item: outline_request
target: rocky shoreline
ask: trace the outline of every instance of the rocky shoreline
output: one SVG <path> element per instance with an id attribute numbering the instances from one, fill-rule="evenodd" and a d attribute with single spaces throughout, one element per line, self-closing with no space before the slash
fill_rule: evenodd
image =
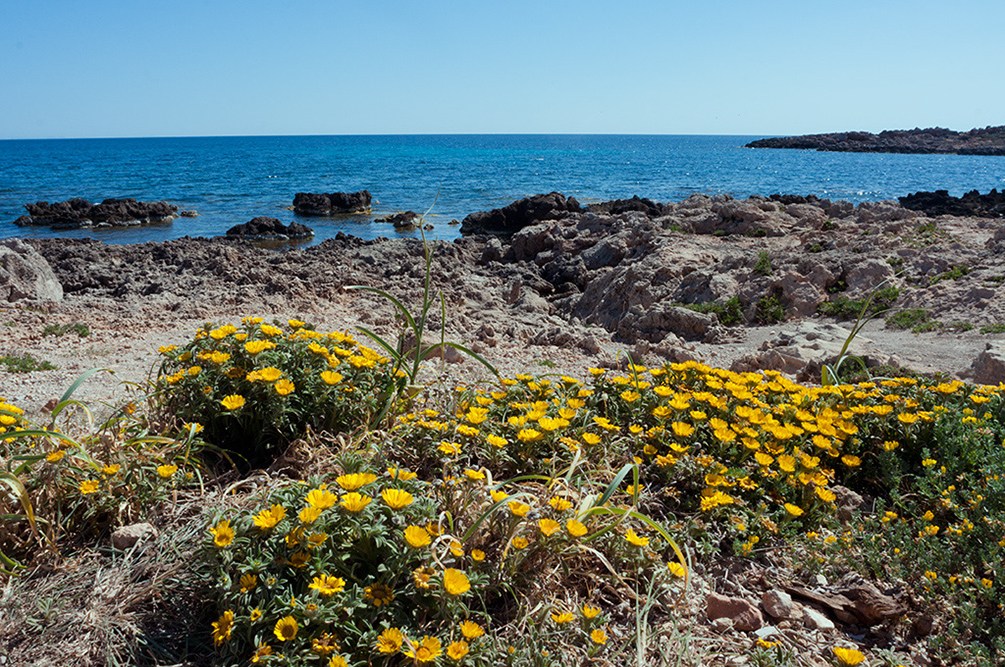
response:
<path id="1" fill-rule="evenodd" d="M 944 154 L 980 155 L 998 156 L 1005 155 L 1005 126 L 976 128 L 966 132 L 959 132 L 943 128 L 934 128 L 906 130 L 887 130 L 876 134 L 865 132 L 842 132 L 761 139 L 748 143 L 745 147 L 756 148 L 810 149 L 821 151 Z"/>
<path id="2" fill-rule="evenodd" d="M 533 363 L 570 369 L 622 364 L 628 357 L 653 363 L 694 359 L 740 371 L 777 370 L 803 381 L 818 379 L 821 365 L 835 359 L 864 301 L 875 290 L 882 289 L 891 313 L 908 313 L 918 321 L 902 330 L 876 318 L 852 348 L 884 371 L 934 372 L 997 384 L 1005 379 L 1000 331 L 1005 327 L 1005 225 L 1000 219 L 925 214 L 888 201 L 859 204 L 788 195 L 737 200 L 727 196 L 694 195 L 682 201 L 658 204 L 637 198 L 584 208 L 556 192 L 522 200 L 502 210 L 471 216 L 464 222 L 473 233 L 456 241 L 431 243 L 433 287 L 443 290 L 447 311 L 446 338 L 464 343 L 510 372 L 523 372 Z M 6 242 L 2 250 L 4 315 L 9 325 L 8 350 L 49 351 L 65 368 L 80 346 L 38 336 L 44 323 L 83 322 L 109 336 L 105 356 L 119 358 L 114 347 L 132 335 L 148 354 L 126 374 L 136 378 L 149 372 L 157 347 L 187 335 L 205 320 L 234 320 L 248 314 L 302 317 L 330 330 L 363 326 L 394 336 L 396 314 L 388 302 L 374 295 L 345 289 L 354 284 L 378 286 L 410 305 L 421 296 L 424 274 L 423 244 L 415 239 L 362 240 L 342 234 L 319 245 L 276 252 L 243 240 L 187 238 L 161 243 L 110 245 L 87 239 L 38 239 Z M 481 367 L 454 355 L 455 371 L 477 375 Z M 506 234 L 491 225 L 475 228 L 476 220 L 501 222 Z"/>

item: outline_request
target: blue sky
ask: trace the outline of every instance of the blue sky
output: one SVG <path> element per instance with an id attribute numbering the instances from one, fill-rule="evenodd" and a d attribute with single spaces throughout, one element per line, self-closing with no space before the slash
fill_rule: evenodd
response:
<path id="1" fill-rule="evenodd" d="M 677 0 L 621 2 L 545 0 L 406 2 L 164 0 L 0 0 L 0 139 L 17 138 L 289 134 L 516 133 L 785 134 L 941 126 L 961 130 L 1005 123 L 1005 41 L 1001 37 L 1005 6 L 1000 0 L 912 1 Z"/>

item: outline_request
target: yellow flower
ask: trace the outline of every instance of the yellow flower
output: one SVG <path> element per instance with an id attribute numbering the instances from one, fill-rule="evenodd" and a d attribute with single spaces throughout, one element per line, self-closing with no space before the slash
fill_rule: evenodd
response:
<path id="1" fill-rule="evenodd" d="M 214 535 L 214 543 L 218 548 L 223 548 L 230 545 L 236 535 L 228 520 L 224 520 L 209 530 Z"/>
<path id="2" fill-rule="evenodd" d="M 406 656 L 413 659 L 415 663 L 420 665 L 433 663 L 442 653 L 442 645 L 439 639 L 427 635 L 419 642 L 409 649 L 404 652 Z"/>
<path id="3" fill-rule="evenodd" d="M 371 600 L 375 607 L 389 604 L 395 597 L 393 589 L 386 585 L 378 582 L 364 588 L 364 599 Z"/>
<path id="4" fill-rule="evenodd" d="M 796 463 L 796 459 L 788 454 L 780 455 L 777 460 L 780 469 L 786 472 L 794 472 Z"/>
<path id="5" fill-rule="evenodd" d="M 239 583 L 241 593 L 243 593 L 248 591 L 256 587 L 258 582 L 256 574 L 246 573 L 241 576 Z"/>
<path id="6" fill-rule="evenodd" d="M 337 384 L 342 381 L 343 377 L 341 374 L 333 371 L 323 371 L 320 375 L 322 379 L 325 383 L 329 385 L 333 385 Z"/>
<path id="7" fill-rule="evenodd" d="M 306 506 L 298 513 L 298 519 L 303 523 L 308 524 L 313 522 L 319 518 L 323 510 L 321 508 L 314 506 Z"/>
<path id="8" fill-rule="evenodd" d="M 424 528 L 410 524 L 404 531 L 404 536 L 407 543 L 414 548 L 421 548 L 430 544 L 431 538 L 429 534 Z"/>
<path id="9" fill-rule="evenodd" d="M 592 641 L 596 644 L 601 645 L 605 644 L 607 640 L 606 632 L 602 629 L 599 628 L 592 631 L 590 636 Z"/>
<path id="10" fill-rule="evenodd" d="M 284 642 L 295 638 L 299 628 L 297 621 L 293 616 L 286 616 L 276 622 L 273 632 L 277 639 Z"/>
<path id="11" fill-rule="evenodd" d="M 452 568 L 448 568 L 444 571 L 443 578 L 444 590 L 451 596 L 460 596 L 470 590 L 470 583 L 467 577 L 462 571 Z"/>
<path id="12" fill-rule="evenodd" d="M 285 508 L 277 504 L 273 504 L 269 510 L 263 510 L 254 517 L 254 526 L 267 530 L 275 527 L 286 516 L 286 512 Z"/>
<path id="13" fill-rule="evenodd" d="M 214 645 L 219 646 L 225 641 L 229 641 L 231 637 L 231 633 L 233 628 L 234 614 L 233 610 L 227 610 L 219 617 L 218 621 L 212 623 L 213 630 L 212 635 Z"/>
<path id="14" fill-rule="evenodd" d="M 850 467 L 856 467 L 861 465 L 861 461 L 860 457 L 848 454 L 841 456 L 841 461 L 846 465 Z"/>
<path id="15" fill-rule="evenodd" d="M 273 385 L 277 393 L 281 396 L 285 396 L 291 393 L 295 390 L 295 385 L 287 379 L 281 379 Z"/>
<path id="16" fill-rule="evenodd" d="M 816 495 L 824 502 L 833 502 L 836 498 L 836 494 L 828 488 L 821 486 L 817 486 L 814 490 Z"/>
<path id="17" fill-rule="evenodd" d="M 564 498 L 558 497 L 557 496 L 552 498 L 548 501 L 550 506 L 557 511 L 564 511 L 570 509 L 572 506 L 572 502 Z"/>
<path id="18" fill-rule="evenodd" d="M 583 616 L 587 619 L 592 619 L 599 615 L 601 611 L 599 607 L 594 607 L 586 603 L 582 608 Z"/>
<path id="19" fill-rule="evenodd" d="M 175 474 L 178 469 L 178 465 L 162 465 L 157 468 L 158 475 L 163 478 L 169 478 Z"/>
<path id="20" fill-rule="evenodd" d="M 82 495 L 87 495 L 96 492 L 100 487 L 100 482 L 96 480 L 87 480 L 80 483 L 79 490 Z"/>
<path id="21" fill-rule="evenodd" d="M 485 630 L 478 624 L 469 620 L 465 620 L 460 624 L 460 629 L 464 637 L 468 640 L 472 640 L 485 634 Z"/>
<path id="22" fill-rule="evenodd" d="M 447 655 L 451 660 L 459 661 L 465 657 L 469 651 L 469 645 L 464 641 L 457 641 L 450 644 L 447 649 Z"/>
<path id="23" fill-rule="evenodd" d="M 378 652 L 385 654 L 393 654 L 398 652 L 401 648 L 404 642 L 404 636 L 399 629 L 391 627 L 386 629 L 378 636 L 376 648 Z"/>
<path id="24" fill-rule="evenodd" d="M 50 463 L 55 463 L 62 459 L 65 455 L 65 450 L 58 450 L 53 452 L 52 452 L 46 456 L 46 461 Z"/>
<path id="25" fill-rule="evenodd" d="M 498 436 L 493 434 L 488 434 L 485 437 L 487 443 L 495 447 L 500 448 L 505 447 L 509 442 L 503 437 Z"/>
<path id="26" fill-rule="evenodd" d="M 508 506 L 512 514 L 519 517 L 525 517 L 531 509 L 529 505 L 514 500 L 509 502 Z"/>
<path id="27" fill-rule="evenodd" d="M 561 525 L 557 522 L 549 518 L 539 519 L 539 528 L 544 536 L 550 536 L 560 529 Z"/>
<path id="28" fill-rule="evenodd" d="M 633 529 L 628 529 L 624 538 L 632 545 L 638 547 L 644 547 L 649 545 L 649 538 L 638 536 Z"/>
<path id="29" fill-rule="evenodd" d="M 551 619 L 557 624 L 564 624 L 575 620 L 575 614 L 568 612 L 553 612 L 551 615 Z"/>
<path id="30" fill-rule="evenodd" d="M 675 421 L 671 425 L 672 432 L 679 437 L 690 437 L 695 431 L 694 427 L 684 422 Z"/>
<path id="31" fill-rule="evenodd" d="M 389 467 L 387 471 L 388 476 L 395 480 L 408 481 L 416 478 L 417 474 L 406 470 L 392 467 Z"/>
<path id="32" fill-rule="evenodd" d="M 485 560 L 486 555 L 483 550 L 477 549 L 473 549 L 471 552 L 472 559 L 476 562 L 481 562 Z"/>
<path id="33" fill-rule="evenodd" d="M 320 576 L 314 577 L 313 581 L 309 586 L 310 589 L 316 590 L 323 596 L 328 597 L 344 590 L 345 582 L 342 578 L 321 574 Z"/>
<path id="34" fill-rule="evenodd" d="M 587 527 L 582 523 L 574 519 L 571 519 L 566 523 L 566 527 L 569 533 L 574 537 L 583 537 L 588 531 Z"/>
<path id="35" fill-rule="evenodd" d="M 406 491 L 398 489 L 384 489 L 381 494 L 382 500 L 392 509 L 400 509 L 412 503 L 414 497 Z"/>
<path id="36" fill-rule="evenodd" d="M 336 483 L 346 491 L 355 491 L 364 486 L 377 480 L 377 475 L 370 473 L 355 473 L 353 474 L 343 475 L 336 478 Z"/>
<path id="37" fill-rule="evenodd" d="M 260 608 L 256 608 L 251 611 L 250 615 L 250 619 L 253 623 L 258 620 L 262 617 L 263 613 Z"/>
<path id="38" fill-rule="evenodd" d="M 347 511 L 351 513 L 356 513 L 362 511 L 372 500 L 370 497 L 354 492 L 343 495 L 340 501 L 340 505 Z"/>
<path id="39" fill-rule="evenodd" d="M 785 503 L 784 507 L 788 514 L 794 517 L 798 517 L 805 513 L 803 509 L 791 503 Z"/>
<path id="40" fill-rule="evenodd" d="M 852 667 L 863 662 L 865 658 L 864 654 L 857 650 L 838 647 L 833 647 L 832 650 L 839 662 L 844 667 Z"/>
<path id="41" fill-rule="evenodd" d="M 336 495 L 328 490 L 322 484 L 322 488 L 313 489 L 306 495 L 306 500 L 309 505 L 323 510 L 334 506 L 338 499 Z"/>
<path id="42" fill-rule="evenodd" d="M 120 469 L 121 466 L 117 464 L 112 464 L 114 465 L 109 465 L 102 468 L 102 472 L 104 475 L 111 476 L 115 475 Z"/>
<path id="43" fill-rule="evenodd" d="M 512 538 L 512 544 L 515 549 L 525 549 L 529 544 L 529 540 L 523 535 Z"/>
<path id="44" fill-rule="evenodd" d="M 682 578 L 686 576 L 687 572 L 686 567 L 680 563 L 675 561 L 670 561 L 667 565 L 671 575 L 678 578 Z"/>
<path id="45" fill-rule="evenodd" d="M 243 396 L 234 394 L 236 395 L 229 395 L 222 399 L 221 403 L 225 410 L 231 411 L 236 410 L 243 406 L 246 402 Z"/>

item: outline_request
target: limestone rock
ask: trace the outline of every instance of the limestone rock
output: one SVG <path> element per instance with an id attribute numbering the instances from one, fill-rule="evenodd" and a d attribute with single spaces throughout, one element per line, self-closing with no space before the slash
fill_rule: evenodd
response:
<path id="1" fill-rule="evenodd" d="M 807 606 L 802 608 L 804 624 L 807 628 L 815 630 L 834 630 L 836 626 L 825 614 L 812 607 Z"/>
<path id="2" fill-rule="evenodd" d="M 111 541 L 113 548 L 120 550 L 125 550 L 131 548 L 141 541 L 155 540 L 159 535 L 159 531 L 152 524 L 144 522 L 121 527 L 115 530 L 111 536 Z"/>
<path id="3" fill-rule="evenodd" d="M 765 592 L 762 596 L 762 604 L 765 610 L 772 618 L 779 619 L 788 619 L 793 617 L 795 608 L 792 598 L 786 592 L 773 589 Z"/>
<path id="4" fill-rule="evenodd" d="M 1005 381 L 1005 343 L 999 342 L 990 342 L 986 344 L 986 349 L 978 355 L 967 372 L 974 382 L 980 384 L 997 385 Z"/>
<path id="5" fill-rule="evenodd" d="M 63 289 L 50 265 L 42 255 L 26 243 L 18 239 L 5 239 L 0 242 L 0 301 L 12 302 L 24 299 L 43 301 L 60 301 L 63 297 Z"/>

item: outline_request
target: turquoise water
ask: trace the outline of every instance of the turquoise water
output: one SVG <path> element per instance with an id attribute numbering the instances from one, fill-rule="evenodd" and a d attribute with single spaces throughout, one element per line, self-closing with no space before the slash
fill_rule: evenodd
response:
<path id="1" fill-rule="evenodd" d="M 432 205 L 433 238 L 455 239 L 459 231 L 448 223 L 475 211 L 496 208 L 535 193 L 558 191 L 587 203 L 637 195 L 659 201 L 678 201 L 695 192 L 743 197 L 779 193 L 808 195 L 855 202 L 891 199 L 921 190 L 947 189 L 953 195 L 1005 187 L 1005 157 L 936 155 L 854 154 L 742 148 L 757 136 L 665 135 L 398 135 L 390 136 L 318 136 L 46 140 L 0 141 L 0 237 L 92 237 L 117 244 L 223 234 L 227 228 L 264 214 L 289 223 L 298 219 L 289 209 L 295 193 L 369 190 L 374 198 L 373 215 L 335 219 L 298 218 L 317 232 L 316 243 L 341 231 L 365 238 L 399 235 L 390 225 L 373 223 L 373 217 L 404 210 L 424 211 Z M 63 201 L 75 196 L 97 202 L 110 196 L 165 201 L 200 212 L 197 218 L 179 218 L 169 225 L 139 228 L 54 231 L 47 228 L 21 228 L 12 224 L 29 201 Z"/>

